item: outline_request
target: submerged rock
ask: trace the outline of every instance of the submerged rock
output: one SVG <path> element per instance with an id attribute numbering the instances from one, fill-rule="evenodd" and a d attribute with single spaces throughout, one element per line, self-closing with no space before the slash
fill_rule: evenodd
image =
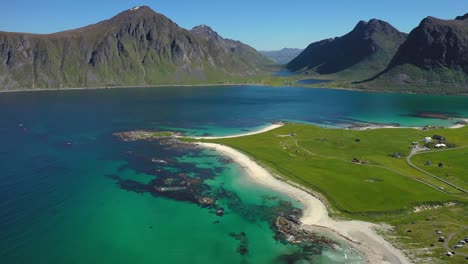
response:
<path id="1" fill-rule="evenodd" d="M 216 201 L 212 198 L 208 197 L 199 197 L 197 200 L 199 204 L 204 205 L 213 205 L 215 202 Z"/>
<path id="2" fill-rule="evenodd" d="M 233 232 L 229 234 L 230 236 L 239 241 L 239 245 L 237 248 L 237 252 L 241 255 L 246 255 L 248 252 L 248 242 L 247 237 L 245 232 L 235 233 Z"/>
<path id="3" fill-rule="evenodd" d="M 133 130 L 135 131 L 131 131 L 115 133 L 113 135 L 124 141 L 131 141 L 148 140 L 152 140 L 156 139 L 172 137 L 176 135 L 176 133 L 164 131 L 159 131 L 139 130 Z"/>

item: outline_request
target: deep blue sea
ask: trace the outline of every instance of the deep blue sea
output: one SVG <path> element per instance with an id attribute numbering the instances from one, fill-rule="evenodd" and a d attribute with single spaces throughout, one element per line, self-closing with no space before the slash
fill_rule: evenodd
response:
<path id="1" fill-rule="evenodd" d="M 118 132 L 138 129 L 175 130 L 191 135 L 225 135 L 254 130 L 279 120 L 342 127 L 357 123 L 380 123 L 407 126 L 437 125 L 450 126 L 462 117 L 468 117 L 468 97 L 376 93 L 288 87 L 225 86 L 221 87 L 186 87 L 142 88 L 4 93 L 0 95 L 0 263 L 294 263 L 342 263 L 346 257 L 349 263 L 360 263 L 359 255 L 342 244 L 338 250 L 320 244 L 296 246 L 277 239 L 271 225 L 271 220 L 279 213 L 302 206 L 288 197 L 250 182 L 240 167 L 213 152 L 165 141 L 139 142 L 123 142 L 111 134 Z M 216 207 L 202 207 L 194 201 L 194 193 L 157 195 L 153 191 L 155 184 L 182 179 L 194 180 L 201 183 L 195 193 L 216 198 Z M 215 215 L 218 208 L 224 209 L 224 216 Z"/>

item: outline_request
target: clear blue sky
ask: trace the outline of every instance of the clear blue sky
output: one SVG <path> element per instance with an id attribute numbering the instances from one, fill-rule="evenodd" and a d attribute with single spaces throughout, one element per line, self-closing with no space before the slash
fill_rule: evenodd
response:
<path id="1" fill-rule="evenodd" d="M 165 15 L 181 26 L 188 29 L 200 24 L 207 24 L 224 37 L 239 40 L 261 50 L 279 49 L 285 47 L 294 47 L 303 48 L 314 41 L 341 35 L 351 30 L 358 21 L 376 18 L 387 21 L 403 32 L 410 32 L 426 15 L 446 19 L 450 19 L 468 12 L 468 0 L 291 0 L 287 1 L 271 0 L 155 0 L 151 1 L 137 0 L 3 0 L 0 24 L 0 31 L 15 31 L 37 33 L 50 33 L 85 26 L 109 18 L 118 13 L 133 6 L 148 5 L 157 12 Z"/>

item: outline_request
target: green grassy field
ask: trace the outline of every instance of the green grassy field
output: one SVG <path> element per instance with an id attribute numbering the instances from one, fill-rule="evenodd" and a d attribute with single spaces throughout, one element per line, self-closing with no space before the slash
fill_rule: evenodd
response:
<path id="1" fill-rule="evenodd" d="M 468 148 L 460 148 L 462 149 L 446 150 L 439 151 L 428 153 L 422 153 L 413 157 L 412 160 L 414 164 L 426 171 L 439 177 L 443 178 L 448 181 L 452 182 L 460 186 L 465 189 L 468 189 Z M 426 161 L 430 161 L 431 165 L 425 165 Z M 443 163 L 443 167 L 438 167 L 439 163 Z"/>
<path id="2" fill-rule="evenodd" d="M 422 147 L 424 137 L 437 134 L 446 137 L 448 142 L 456 147 L 468 147 L 468 127 L 457 129 L 434 129 L 426 131 L 411 129 L 386 129 L 362 130 L 330 129 L 300 124 L 287 124 L 282 127 L 265 133 L 249 136 L 203 141 L 225 144 L 246 153 L 274 173 L 307 187 L 324 195 L 331 206 L 331 212 L 336 218 L 359 219 L 374 222 L 385 222 L 396 227 L 384 235 L 399 246 L 412 250 L 411 257 L 429 258 L 438 262 L 451 262 L 465 259 L 460 255 L 449 258 L 442 254 L 447 250 L 442 243 L 438 243 L 435 229 L 439 229 L 448 234 L 460 231 L 459 236 L 467 235 L 459 230 L 468 225 L 467 204 L 467 194 L 431 176 L 412 167 L 407 163 L 406 158 L 411 152 L 412 142 L 419 142 Z M 415 165 L 456 185 L 466 186 L 466 175 L 462 172 L 468 172 L 466 161 L 468 149 L 457 149 L 416 155 L 411 159 Z M 421 163 L 428 159 L 447 164 L 442 174 L 437 167 L 427 168 Z M 393 152 L 401 154 L 399 158 L 392 157 Z M 415 212 L 415 208 L 422 206 L 423 210 Z M 455 202 L 448 207 L 449 202 Z M 445 178 L 444 173 L 450 175 Z"/>
<path id="3" fill-rule="evenodd" d="M 425 203 L 437 204 L 452 201 L 464 200 L 465 194 L 409 166 L 404 157 L 410 153 L 411 142 L 420 140 L 427 135 L 436 133 L 441 134 L 446 131 L 423 131 L 412 129 L 378 129 L 365 131 L 321 128 L 308 125 L 288 124 L 283 127 L 269 132 L 251 136 L 225 139 L 211 140 L 213 142 L 229 145 L 253 157 L 273 171 L 323 194 L 333 206 L 343 212 L 363 215 L 406 210 L 410 210 L 415 205 Z M 465 128 L 457 130 L 451 130 L 447 137 L 456 144 L 468 144 L 461 134 L 468 132 Z M 391 153 L 400 153 L 403 157 L 399 158 L 390 157 Z M 356 158 L 360 163 L 351 161 Z M 290 136 L 291 132 L 295 132 L 295 136 Z"/>

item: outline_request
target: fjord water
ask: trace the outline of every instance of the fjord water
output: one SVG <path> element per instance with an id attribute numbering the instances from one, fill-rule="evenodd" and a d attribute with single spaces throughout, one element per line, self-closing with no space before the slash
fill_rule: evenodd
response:
<path id="1" fill-rule="evenodd" d="M 455 119 L 442 120 L 417 117 L 422 113 L 437 113 L 449 116 L 468 117 L 468 97 L 463 97 L 369 93 L 316 89 L 241 86 L 237 87 L 181 87 L 37 92 L 0 94 L 0 254 L 2 263 L 270 263 L 287 263 L 305 256 L 317 263 L 341 263 L 347 257 L 350 262 L 359 262 L 359 256 L 343 245 L 342 250 L 333 250 L 317 245 L 311 254 L 305 254 L 301 248 L 276 241 L 268 219 L 282 200 L 296 207 L 302 206 L 286 196 L 251 183 L 236 164 L 224 161 L 211 151 L 171 146 L 158 141 L 150 142 L 121 142 L 111 135 L 115 132 L 139 129 L 175 129 L 194 135 L 225 135 L 258 128 L 276 120 L 286 120 L 314 123 L 329 126 L 344 126 L 356 122 L 397 123 L 404 126 L 439 125 L 451 125 Z M 225 210 L 225 215 L 219 218 L 212 210 L 181 199 L 154 196 L 144 188 L 151 180 L 176 173 L 184 173 L 205 180 L 209 192 L 218 194 L 218 202 Z M 241 242 L 238 235 L 242 233 L 249 253 L 242 255 L 236 252 Z M 153 158 L 166 161 L 159 163 L 151 162 Z"/>

